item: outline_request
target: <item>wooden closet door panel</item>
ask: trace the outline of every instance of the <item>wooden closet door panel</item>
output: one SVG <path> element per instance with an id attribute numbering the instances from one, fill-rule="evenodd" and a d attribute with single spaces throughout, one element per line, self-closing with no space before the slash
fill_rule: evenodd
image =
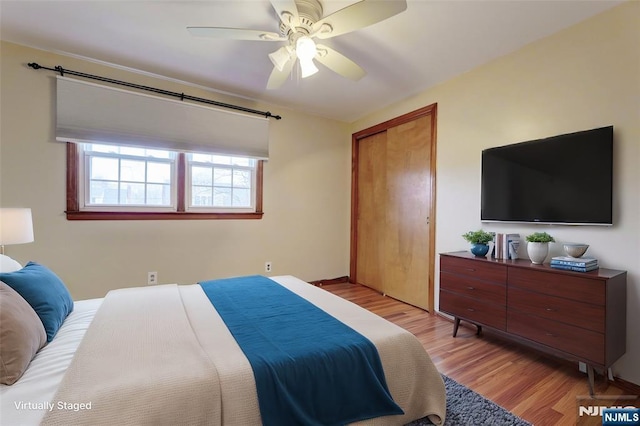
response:
<path id="1" fill-rule="evenodd" d="M 358 159 L 358 189 L 357 214 L 357 279 L 359 283 L 366 285 L 381 292 L 384 292 L 384 231 L 386 203 L 386 169 L 387 141 L 386 132 L 382 132 L 361 140 Z"/>
<path id="2" fill-rule="evenodd" d="M 429 214 L 431 203 L 430 185 L 431 117 L 423 117 L 391 128 L 387 130 L 386 177 L 386 195 L 384 237 L 384 292 L 390 296 L 425 309 L 429 307 Z"/>
<path id="3" fill-rule="evenodd" d="M 434 230 L 435 200 L 436 104 L 432 104 L 352 134 L 352 192 L 350 280 L 373 288 L 382 293 L 427 310 L 433 309 Z"/>

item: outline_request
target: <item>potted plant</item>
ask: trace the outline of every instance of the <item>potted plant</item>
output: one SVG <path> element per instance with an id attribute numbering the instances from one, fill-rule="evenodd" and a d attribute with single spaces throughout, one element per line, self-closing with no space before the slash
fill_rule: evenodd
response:
<path id="1" fill-rule="evenodd" d="M 484 231 L 481 229 L 476 231 L 470 231 L 462 235 L 463 238 L 470 243 L 471 243 L 471 247 L 470 251 L 476 256 L 486 256 L 489 249 L 488 243 L 494 240 L 494 233 Z"/>
<path id="2" fill-rule="evenodd" d="M 546 232 L 536 232 L 525 237 L 527 242 L 527 252 L 533 264 L 542 264 L 546 258 L 548 254 L 548 244 L 551 242 L 555 242 L 554 238 Z"/>

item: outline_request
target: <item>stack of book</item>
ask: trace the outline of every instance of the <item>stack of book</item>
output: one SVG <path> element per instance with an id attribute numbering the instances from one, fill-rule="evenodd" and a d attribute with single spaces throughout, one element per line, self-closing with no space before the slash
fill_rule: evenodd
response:
<path id="1" fill-rule="evenodd" d="M 558 269 L 568 270 L 580 272 L 588 272 L 599 268 L 597 259 L 584 257 L 582 258 L 575 258 L 567 256 L 560 256 L 556 257 L 552 257 L 550 265 L 552 267 Z"/>
<path id="2" fill-rule="evenodd" d="M 492 252 L 492 257 L 495 257 L 497 259 L 517 259 L 520 240 L 520 234 L 508 234 L 496 233 L 494 240 L 494 248 Z"/>

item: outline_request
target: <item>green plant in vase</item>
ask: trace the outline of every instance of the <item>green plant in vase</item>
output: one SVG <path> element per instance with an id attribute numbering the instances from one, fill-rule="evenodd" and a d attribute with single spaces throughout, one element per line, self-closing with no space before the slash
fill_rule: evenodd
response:
<path id="1" fill-rule="evenodd" d="M 489 248 L 488 243 L 494 240 L 494 233 L 485 231 L 481 229 L 476 231 L 469 231 L 462 235 L 463 238 L 470 243 L 471 243 L 471 247 L 470 251 L 476 256 L 485 256 L 488 252 Z"/>
<path id="2" fill-rule="evenodd" d="M 527 244 L 527 252 L 533 264 L 542 264 L 548 255 L 549 245 L 550 242 L 555 242 L 555 240 L 552 236 L 545 232 L 535 232 L 525 237 Z"/>

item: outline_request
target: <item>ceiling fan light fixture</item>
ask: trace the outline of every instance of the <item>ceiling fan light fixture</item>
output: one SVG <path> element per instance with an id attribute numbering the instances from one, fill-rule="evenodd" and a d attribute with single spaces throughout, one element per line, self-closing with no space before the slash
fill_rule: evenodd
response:
<path id="1" fill-rule="evenodd" d="M 276 68 L 280 71 L 282 71 L 289 60 L 291 55 L 289 50 L 287 46 L 284 46 L 269 54 L 269 58 Z"/>
<path id="2" fill-rule="evenodd" d="M 302 36 L 297 39 L 296 44 L 296 53 L 297 57 L 301 60 L 309 59 L 313 59 L 317 52 L 316 45 L 314 41 L 310 37 L 306 36 Z"/>
<path id="3" fill-rule="evenodd" d="M 301 77 L 304 78 L 308 77 L 318 72 L 318 68 L 314 65 L 313 59 L 317 53 L 316 43 L 308 36 L 302 36 L 296 40 L 296 54 L 300 62 L 301 72 Z"/>
<path id="4" fill-rule="evenodd" d="M 310 76 L 318 72 L 318 68 L 314 65 L 313 59 L 300 59 L 301 75 L 302 79 Z"/>

